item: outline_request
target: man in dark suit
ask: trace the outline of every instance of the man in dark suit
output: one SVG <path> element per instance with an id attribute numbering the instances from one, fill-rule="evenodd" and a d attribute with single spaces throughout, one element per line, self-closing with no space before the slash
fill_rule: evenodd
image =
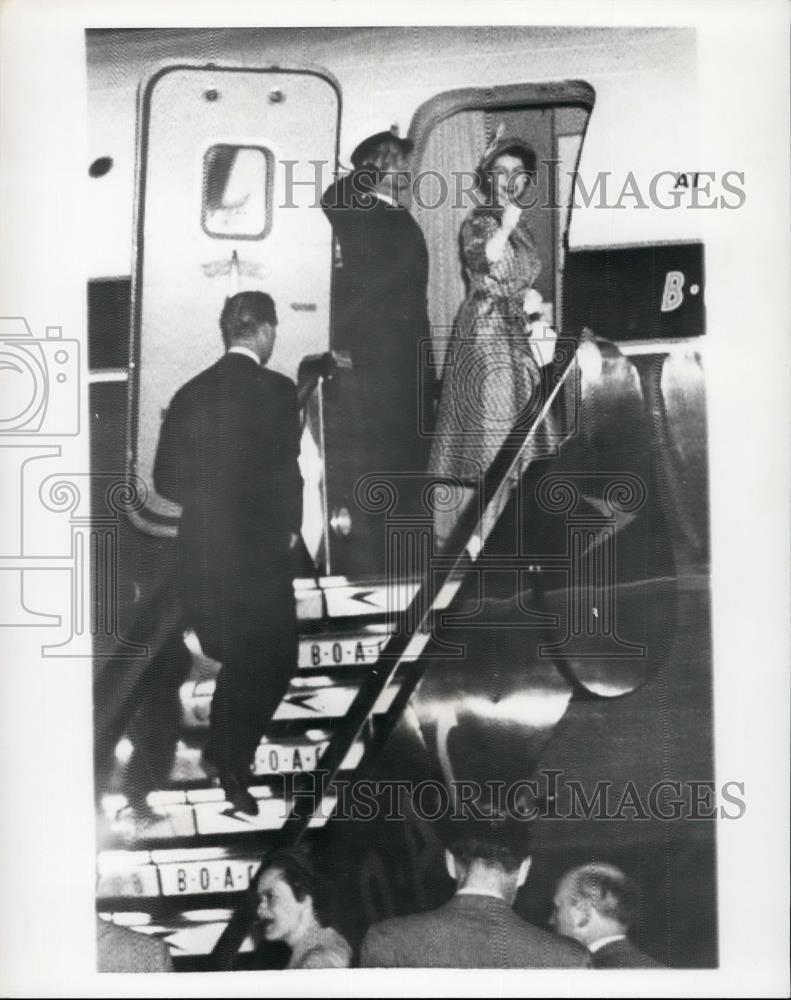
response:
<path id="1" fill-rule="evenodd" d="M 212 703 L 210 737 L 205 757 L 216 766 L 229 801 L 242 812 L 257 813 L 257 803 L 247 789 L 250 764 L 265 725 L 285 694 L 298 657 L 290 549 L 298 538 L 302 513 L 302 481 L 298 465 L 300 426 L 295 387 L 289 379 L 265 368 L 275 343 L 277 320 L 274 302 L 266 293 L 247 291 L 228 298 L 219 321 L 226 350 L 224 357 L 179 389 L 165 415 L 154 467 L 154 482 L 158 492 L 182 506 L 178 545 L 183 622 L 194 629 L 206 654 L 222 663 Z"/>
<path id="2" fill-rule="evenodd" d="M 512 907 L 517 891 L 527 876 L 531 861 L 506 839 L 489 830 L 465 832 L 454 841 L 446 854 L 447 870 L 457 883 L 456 895 L 439 909 L 418 915 L 388 919 L 369 928 L 362 945 L 361 965 L 365 967 L 522 968 L 568 968 L 589 966 L 590 958 L 583 948 L 536 927 L 517 916 Z"/>
<path id="3" fill-rule="evenodd" d="M 627 937 L 637 912 L 637 892 L 633 882 L 616 866 L 604 863 L 592 863 L 571 870 L 565 874 L 558 884 L 553 901 L 553 914 L 550 922 L 557 932 L 581 943 L 591 951 L 594 968 L 664 968 L 661 964 L 637 948 Z"/>
<path id="4" fill-rule="evenodd" d="M 402 203 L 410 185 L 409 160 L 413 143 L 389 132 L 381 132 L 364 139 L 351 154 L 354 171 L 336 181 L 322 196 L 322 206 L 338 241 L 342 267 L 337 271 L 333 299 L 333 347 L 350 352 L 365 426 L 366 455 L 364 471 L 401 472 L 425 472 L 429 450 L 420 432 L 421 392 L 425 416 L 429 421 L 433 406 L 430 379 L 421 375 L 419 343 L 430 335 L 427 308 L 428 252 L 421 228 Z"/>

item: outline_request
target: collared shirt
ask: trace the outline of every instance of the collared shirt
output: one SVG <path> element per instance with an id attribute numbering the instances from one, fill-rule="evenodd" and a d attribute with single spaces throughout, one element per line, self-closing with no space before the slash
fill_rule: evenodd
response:
<path id="1" fill-rule="evenodd" d="M 229 354 L 233 353 L 245 355 L 253 359 L 256 364 L 260 366 L 261 362 L 259 357 L 253 350 L 242 345 L 233 345 L 225 352 Z"/>
<path id="2" fill-rule="evenodd" d="M 485 896 L 498 899 L 505 901 L 501 895 L 495 892 L 473 888 L 465 888 L 467 887 L 458 889 L 455 895 L 468 895 Z"/>
<path id="3" fill-rule="evenodd" d="M 591 953 L 595 953 L 600 949 L 609 944 L 626 938 L 626 934 L 616 934 L 614 935 L 606 936 L 588 945 L 588 948 Z"/>

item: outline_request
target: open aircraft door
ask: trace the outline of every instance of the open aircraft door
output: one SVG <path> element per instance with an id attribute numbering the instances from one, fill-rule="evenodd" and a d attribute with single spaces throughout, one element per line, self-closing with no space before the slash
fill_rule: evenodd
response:
<path id="1" fill-rule="evenodd" d="M 153 490 L 152 471 L 163 413 L 178 388 L 222 355 L 222 345 L 218 321 L 225 298 L 236 291 L 257 289 L 271 293 L 278 308 L 278 336 L 270 367 L 295 380 L 301 358 L 328 350 L 332 232 L 319 206 L 314 180 L 321 165 L 336 163 L 340 98 L 336 83 L 317 70 L 255 69 L 180 64 L 161 68 L 142 85 L 139 108 L 135 267 L 133 283 L 132 342 L 133 367 L 130 392 L 129 469 L 147 487 L 146 501 L 137 522 L 154 534 L 173 534 L 179 510 Z M 314 437 L 303 443 L 303 459 L 315 473 L 314 490 L 318 501 L 321 442 Z M 318 526 L 314 543 L 321 544 L 321 505 L 306 497 L 308 514 Z"/>
<path id="2" fill-rule="evenodd" d="M 569 179 L 574 175 L 595 94 L 587 82 L 571 81 L 468 88 L 439 93 L 416 108 L 408 133 L 413 143 L 411 211 L 425 236 L 430 264 L 427 294 L 431 338 L 414 360 L 425 377 L 440 380 L 453 325 L 466 295 L 459 252 L 460 227 L 475 201 L 468 185 L 482 154 L 498 127 L 527 141 L 535 150 L 540 167 L 536 176 L 535 206 L 530 213 L 530 224 L 543 265 L 536 286 L 546 305 L 547 319 L 560 325 L 563 262 L 572 192 Z M 418 570 L 404 557 L 395 565 L 392 534 L 403 528 L 404 509 L 386 499 L 387 486 L 374 498 L 375 483 L 368 497 L 358 488 L 372 470 L 364 465 L 365 448 L 360 437 L 365 414 L 360 411 L 355 372 L 339 372 L 326 401 L 328 531 L 332 552 L 332 571 L 354 580 L 380 581 L 396 573 L 417 578 Z M 419 414 L 421 434 L 431 438 L 434 414 Z M 417 515 L 427 532 L 433 529 L 433 512 L 427 508 Z M 424 469 L 413 480 L 428 483 Z"/>

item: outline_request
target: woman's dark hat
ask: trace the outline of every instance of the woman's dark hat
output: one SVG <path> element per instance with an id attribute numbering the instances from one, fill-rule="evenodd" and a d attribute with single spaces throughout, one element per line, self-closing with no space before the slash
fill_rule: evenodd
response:
<path id="1" fill-rule="evenodd" d="M 366 138 L 357 145 L 351 154 L 351 161 L 354 168 L 358 169 L 370 162 L 370 158 L 385 144 L 396 144 L 405 156 L 410 154 L 413 149 L 413 141 L 403 138 L 391 131 L 382 131 Z"/>

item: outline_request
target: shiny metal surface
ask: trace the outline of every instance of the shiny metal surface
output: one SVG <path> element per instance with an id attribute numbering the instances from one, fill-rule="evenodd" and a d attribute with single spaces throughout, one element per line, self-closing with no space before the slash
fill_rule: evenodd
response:
<path id="1" fill-rule="evenodd" d="M 441 645 L 413 700 L 427 754 L 446 781 L 521 780 L 537 772 L 546 747 L 571 704 L 597 704 L 596 712 L 606 721 L 610 702 L 652 684 L 672 656 L 690 657 L 690 644 L 701 641 L 687 623 L 683 636 L 678 634 L 679 589 L 692 589 L 707 608 L 707 514 L 702 486 L 706 476 L 703 380 L 699 355 L 689 350 L 664 353 L 659 343 L 654 354 L 627 359 L 613 343 L 590 337 L 582 348 L 577 381 L 576 425 L 556 456 L 532 463 L 481 558 L 463 586 L 459 601 L 437 626 L 436 637 Z M 621 738 L 643 748 L 628 755 L 638 781 L 643 774 L 642 757 L 662 754 L 655 732 L 620 708 L 612 717 L 626 732 L 607 731 L 576 760 L 582 770 L 590 759 L 607 761 Z M 695 651 L 696 668 L 708 684 L 709 663 Z"/>

